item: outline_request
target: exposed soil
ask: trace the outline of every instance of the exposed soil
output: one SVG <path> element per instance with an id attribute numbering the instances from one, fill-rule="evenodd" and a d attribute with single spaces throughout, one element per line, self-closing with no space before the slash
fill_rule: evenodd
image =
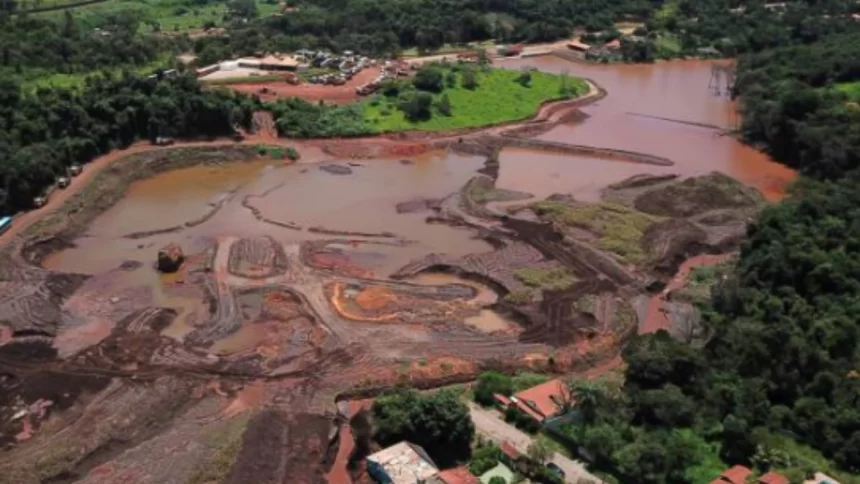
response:
<path id="1" fill-rule="evenodd" d="M 356 88 L 371 81 L 377 77 L 381 71 L 381 68 L 372 67 L 363 70 L 343 85 L 339 86 L 304 83 L 297 85 L 293 85 L 286 82 L 273 82 L 232 84 L 227 86 L 237 91 L 258 95 L 263 101 L 274 101 L 280 98 L 298 97 L 311 102 L 323 101 L 332 103 L 343 104 L 354 101 L 361 97 L 356 93 Z"/>
<path id="2" fill-rule="evenodd" d="M 357 179 L 369 169 L 343 160 L 409 157 L 442 149 L 488 157 L 483 169 L 454 193 L 411 193 L 390 202 L 390 211 L 378 217 L 415 217 L 437 229 L 460 230 L 489 244 L 467 255 L 422 252 L 418 258 L 390 273 L 381 270 L 394 252 L 416 247 L 411 234 L 356 227 L 347 228 L 269 218 L 263 204 L 269 192 L 285 188 L 277 184 L 246 194 L 233 187 L 223 191 L 190 219 L 151 230 L 121 233 L 114 240 L 157 254 L 155 241 L 180 237 L 235 208 L 266 231 L 224 227 L 205 236 L 181 238 L 184 257 L 175 274 L 159 276 L 145 261 L 116 260 L 111 270 L 78 274 L 42 267 L 50 256 L 98 235 L 96 218 L 122 199 L 132 181 L 176 168 L 259 158 L 255 143 L 271 139 L 271 119 L 256 117 L 261 130 L 245 144 L 188 144 L 165 150 L 137 144 L 122 158 L 115 154 L 95 162 L 44 210 L 23 215 L 2 241 L 11 241 L 0 254 L 0 432 L 0 481 L 28 484 L 45 482 L 294 483 L 347 482 L 345 474 L 331 466 L 360 460 L 364 445 L 350 446 L 336 431 L 353 413 L 334 413 L 336 397 L 374 394 L 398 384 L 424 388 L 469 380 L 484 369 L 566 372 L 615 367 L 621 346 L 633 332 L 667 326 L 639 308 L 664 288 L 674 291 L 690 257 L 734 251 L 748 217 L 761 207 L 762 198 L 725 176 L 634 178 L 607 188 L 600 202 L 582 202 L 565 193 L 536 201 L 530 194 L 496 187 L 499 149 L 510 147 L 593 157 L 611 162 L 672 166 L 668 158 L 624 150 L 538 140 L 530 137 L 576 119 L 583 100 L 545 105 L 535 120 L 473 132 L 301 143 L 298 148 L 318 153 L 326 171 L 326 183 Z M 421 162 L 396 167 L 421 173 Z M 606 96 L 594 87 L 590 100 Z M 273 229 L 289 228 L 292 239 Z"/>

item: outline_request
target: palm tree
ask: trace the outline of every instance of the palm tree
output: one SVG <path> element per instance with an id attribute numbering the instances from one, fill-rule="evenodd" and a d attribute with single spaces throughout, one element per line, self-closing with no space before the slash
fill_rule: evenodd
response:
<path id="1" fill-rule="evenodd" d="M 592 423 L 596 418 L 597 414 L 597 410 L 604 401 L 604 392 L 602 387 L 598 384 L 594 382 L 585 380 L 576 380 L 571 385 L 571 396 L 575 406 L 579 411 L 585 424 Z"/>

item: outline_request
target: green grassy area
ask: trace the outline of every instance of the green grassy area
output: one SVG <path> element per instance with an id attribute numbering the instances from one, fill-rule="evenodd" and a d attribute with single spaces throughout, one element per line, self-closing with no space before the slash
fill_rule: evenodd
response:
<path id="1" fill-rule="evenodd" d="M 26 71 L 22 74 L 16 76 L 20 78 L 23 85 L 34 90 L 40 87 L 53 87 L 69 89 L 74 89 L 83 86 L 87 77 L 98 75 L 99 71 L 84 73 L 75 73 L 71 74 L 59 73 L 47 73 L 35 70 L 33 71 Z M 154 73 L 160 69 L 167 69 L 172 68 L 173 59 L 170 55 L 166 55 L 145 65 L 127 68 L 126 69 L 133 72 L 144 75 L 148 75 Z M 119 75 L 125 68 L 114 68 L 104 72 L 110 72 L 115 75 Z"/>
<path id="2" fill-rule="evenodd" d="M 594 244 L 597 248 L 614 254 L 626 261 L 635 264 L 647 263 L 648 253 L 641 243 L 645 230 L 659 219 L 618 204 L 605 202 L 591 204 L 579 203 L 570 204 L 554 201 L 541 201 L 532 205 L 533 210 L 540 216 L 558 223 L 587 230 L 596 235 L 597 239 Z"/>
<path id="3" fill-rule="evenodd" d="M 564 268 L 522 268 L 514 271 L 514 276 L 526 285 L 535 288 L 550 290 L 562 290 L 568 288 L 576 282 L 576 277 Z"/>
<path id="4" fill-rule="evenodd" d="M 411 122 L 405 118 L 404 113 L 397 108 L 395 99 L 383 98 L 377 102 L 371 101 L 365 102 L 365 117 L 375 130 L 382 132 L 391 132 L 417 130 L 428 131 L 437 131 L 478 127 L 529 118 L 535 114 L 543 102 L 561 98 L 563 82 L 567 84 L 574 97 L 586 93 L 588 89 L 587 83 L 581 79 L 539 72 L 532 72 L 530 86 L 525 87 L 515 81 L 522 74 L 518 71 L 491 69 L 487 71 L 477 70 L 478 87 L 472 91 L 461 86 L 461 73 L 454 88 L 447 88 L 442 92 L 448 95 L 451 107 L 451 116 L 445 116 L 437 112 L 427 121 Z M 442 93 L 434 95 L 434 101 L 441 99 Z"/>
<path id="5" fill-rule="evenodd" d="M 846 94 L 850 98 L 855 101 L 860 101 L 860 81 L 853 81 L 855 82 L 841 83 L 835 85 L 835 89 Z"/>
<path id="6" fill-rule="evenodd" d="M 70 9 L 81 25 L 92 28 L 102 26 L 108 17 L 115 15 L 132 15 L 147 24 L 142 30 L 151 31 L 158 29 L 163 32 L 178 32 L 195 29 L 201 29 L 205 24 L 210 22 L 217 26 L 221 25 L 227 10 L 227 0 L 205 4 L 197 4 L 190 0 L 108 0 L 107 2 L 92 4 Z M 278 4 L 258 0 L 257 5 L 260 16 L 269 16 L 278 11 Z M 63 16 L 64 9 L 36 14 L 47 16 Z"/>

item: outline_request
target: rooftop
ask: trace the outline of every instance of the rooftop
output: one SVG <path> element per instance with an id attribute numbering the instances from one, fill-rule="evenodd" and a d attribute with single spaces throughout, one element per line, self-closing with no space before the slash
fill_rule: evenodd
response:
<path id="1" fill-rule="evenodd" d="M 539 421 L 552 416 L 562 410 L 563 403 L 570 400 L 570 395 L 567 386 L 561 380 L 555 379 L 520 392 L 514 395 L 516 399 L 524 403 L 527 407 L 540 416 Z"/>
<path id="2" fill-rule="evenodd" d="M 436 477 L 437 481 L 443 484 L 479 484 L 479 479 L 475 476 L 465 467 L 457 467 L 457 468 L 441 471 Z"/>
<path id="3" fill-rule="evenodd" d="M 719 483 L 744 484 L 746 480 L 753 472 L 745 466 L 737 465 L 728 469 L 721 474 L 719 479 L 713 482 Z"/>
<path id="4" fill-rule="evenodd" d="M 500 448 L 501 452 L 508 457 L 513 460 L 517 460 L 521 455 L 519 451 L 508 441 L 501 442 Z"/>
<path id="5" fill-rule="evenodd" d="M 778 473 L 774 472 L 768 472 L 759 478 L 758 482 L 762 484 L 790 484 L 789 479 L 782 475 Z"/>
<path id="6" fill-rule="evenodd" d="M 435 465 L 420 446 L 404 441 L 380 451 L 367 457 L 367 461 L 375 463 L 384 469 L 393 484 L 413 484 L 430 478 L 435 475 L 438 471 Z"/>

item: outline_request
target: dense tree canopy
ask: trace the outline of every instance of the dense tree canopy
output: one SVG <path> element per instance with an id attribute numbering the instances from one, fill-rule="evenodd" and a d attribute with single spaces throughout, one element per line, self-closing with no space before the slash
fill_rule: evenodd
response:
<path id="1" fill-rule="evenodd" d="M 72 164 L 86 163 L 96 156 L 141 139 L 153 139 L 159 136 L 176 137 L 219 136 L 233 134 L 235 126 L 249 126 L 255 104 L 251 99 L 223 90 L 203 92 L 194 76 L 183 76 L 171 79 L 143 78 L 129 73 L 113 77 L 92 77 L 80 92 L 61 89 L 39 89 L 33 94 L 24 93 L 15 81 L 7 79 L 0 81 L 0 189 L 0 211 L 7 213 L 30 206 L 34 197 Z"/>
<path id="2" fill-rule="evenodd" d="M 412 390 L 404 390 L 396 393 L 382 396 L 376 399 L 372 409 L 374 420 L 376 440 L 383 445 L 391 445 L 404 440 L 420 445 L 440 466 L 450 466 L 457 462 L 468 460 L 471 454 L 471 443 L 475 430 L 466 405 L 460 401 L 458 392 L 445 390 L 428 395 L 424 395 Z"/>

